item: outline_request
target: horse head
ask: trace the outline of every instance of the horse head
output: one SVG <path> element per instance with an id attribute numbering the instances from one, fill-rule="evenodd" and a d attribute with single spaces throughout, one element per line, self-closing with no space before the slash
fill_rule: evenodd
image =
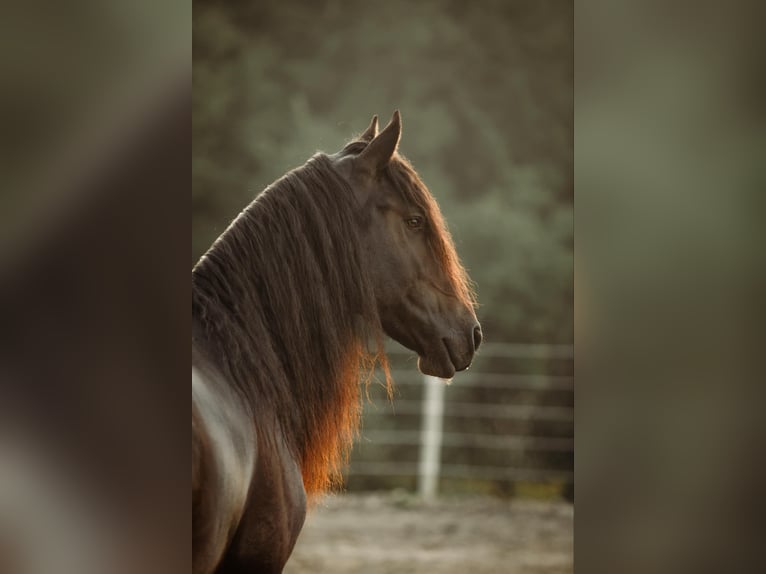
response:
<path id="1" fill-rule="evenodd" d="M 482 332 L 474 310 L 474 299 L 469 280 L 458 258 L 451 238 L 436 202 L 430 192 L 406 159 L 397 152 L 402 129 L 400 115 L 397 110 L 388 124 L 379 134 L 376 115 L 367 130 L 355 141 L 334 157 L 337 167 L 352 189 L 359 205 L 359 231 L 382 326 L 386 334 L 419 355 L 418 366 L 422 373 L 450 379 L 454 373 L 468 368 L 482 340 Z"/>

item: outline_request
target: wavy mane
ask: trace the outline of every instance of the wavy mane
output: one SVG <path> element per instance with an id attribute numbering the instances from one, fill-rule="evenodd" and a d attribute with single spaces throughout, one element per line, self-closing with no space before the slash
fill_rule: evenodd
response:
<path id="1" fill-rule="evenodd" d="M 303 166 L 286 174 L 260 194 L 232 223 L 194 267 L 192 274 L 192 315 L 205 337 L 206 352 L 252 408 L 260 438 L 273 439 L 273 424 L 278 423 L 289 448 L 299 461 L 307 494 L 316 494 L 337 481 L 356 431 L 360 415 L 359 376 L 369 378 L 377 361 L 382 364 L 388 382 L 388 368 L 382 349 L 383 335 L 372 288 L 360 250 L 353 194 L 344 179 L 336 173 L 328 157 L 319 153 Z M 368 341 L 374 341 L 374 351 L 368 351 Z"/>
<path id="2" fill-rule="evenodd" d="M 319 153 L 302 166 L 283 176 L 258 196 L 211 246 L 192 271 L 192 317 L 202 340 L 203 351 L 240 394 L 253 413 L 259 440 L 276 440 L 275 424 L 301 467 L 305 490 L 310 497 L 337 483 L 358 426 L 361 408 L 359 378 L 369 380 L 376 364 L 381 364 L 390 393 L 391 381 L 383 346 L 384 336 L 358 233 L 360 225 L 351 188 L 335 170 L 329 157 Z M 473 305 L 473 294 L 435 201 L 408 162 L 396 154 L 385 173 L 407 200 L 423 209 L 429 219 L 429 235 L 433 251 L 447 273 L 455 296 Z M 355 141 L 340 153 L 353 153 L 365 147 L 365 142 Z"/>

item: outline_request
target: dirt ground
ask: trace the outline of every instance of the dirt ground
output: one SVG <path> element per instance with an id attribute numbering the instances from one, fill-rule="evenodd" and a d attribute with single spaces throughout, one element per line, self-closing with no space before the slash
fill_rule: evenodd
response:
<path id="1" fill-rule="evenodd" d="M 285 569 L 285 574 L 353 573 L 376 574 L 564 574 L 573 573 L 573 506 L 567 503 L 518 500 L 507 501 L 489 498 L 447 499 L 431 504 L 422 503 L 410 495 L 395 492 L 387 494 L 341 495 L 328 497 L 310 513 L 292 556 Z"/>

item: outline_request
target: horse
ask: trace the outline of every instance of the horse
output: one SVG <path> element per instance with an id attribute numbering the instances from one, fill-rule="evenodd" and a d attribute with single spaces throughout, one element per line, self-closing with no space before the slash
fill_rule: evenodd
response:
<path id="1" fill-rule="evenodd" d="M 192 557 L 194 573 L 281 573 L 291 553 L 311 502 L 338 481 L 361 415 L 360 380 L 370 376 L 375 365 L 382 366 L 390 390 L 391 380 L 382 344 L 387 335 L 418 354 L 418 367 L 423 373 L 447 379 L 469 367 L 482 339 L 472 284 L 459 259 L 436 201 L 408 161 L 398 151 L 402 121 L 398 110 L 380 133 L 376 115 L 366 130 L 334 155 L 319 153 L 266 188 L 233 221 L 192 269 Z"/>

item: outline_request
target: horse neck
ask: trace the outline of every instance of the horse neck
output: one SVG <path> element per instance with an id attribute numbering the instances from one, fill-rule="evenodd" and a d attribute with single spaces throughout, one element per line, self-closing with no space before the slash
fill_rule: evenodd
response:
<path id="1" fill-rule="evenodd" d="M 206 333 L 222 362 L 225 375 L 238 387 L 256 415 L 270 411 L 301 464 L 308 491 L 321 489 L 335 469 L 337 453 L 345 448 L 356 425 L 358 414 L 358 380 L 366 343 L 364 327 L 376 322 L 375 309 L 359 250 L 348 210 L 339 209 L 331 213 L 325 207 L 333 189 L 310 198 L 303 187 L 267 194 L 247 208 L 196 266 L 193 273 L 193 296 L 198 314 L 207 325 Z"/>

